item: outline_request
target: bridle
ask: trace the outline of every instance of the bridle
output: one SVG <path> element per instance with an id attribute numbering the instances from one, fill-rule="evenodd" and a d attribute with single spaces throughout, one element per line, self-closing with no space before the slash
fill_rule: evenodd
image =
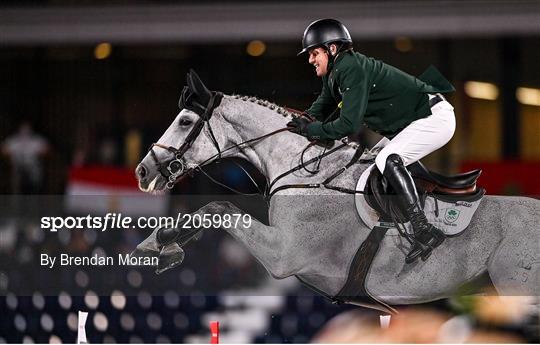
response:
<path id="1" fill-rule="evenodd" d="M 207 107 L 192 99 L 192 94 L 188 87 L 184 87 L 179 103 L 181 109 L 186 108 L 198 114 L 199 118 L 187 136 L 183 144 L 178 148 L 157 143 L 152 144 L 149 151 L 161 175 L 167 179 L 166 187 L 171 190 L 177 181 L 186 174 L 191 174 L 195 171 L 203 171 L 201 167 L 216 158 L 221 159 L 223 153 L 236 148 L 241 148 L 251 143 L 259 141 L 281 132 L 288 131 L 287 127 L 279 129 L 258 137 L 235 144 L 223 150 L 219 146 L 209 122 L 215 110 L 219 105 L 223 97 L 222 92 L 211 92 Z M 361 152 L 358 148 L 350 162 L 321 183 L 297 184 L 282 185 L 272 190 L 276 183 L 281 179 L 300 169 L 305 169 L 314 175 L 318 170 L 313 172 L 306 169 L 306 165 L 317 162 L 318 166 L 323 158 L 349 145 L 345 141 L 339 145 L 307 161 L 302 160 L 301 164 L 283 173 L 267 184 L 266 190 L 261 192 L 269 202 L 270 197 L 279 191 L 291 188 L 318 188 L 322 187 L 350 194 L 364 193 L 361 191 L 356 191 L 330 185 L 330 182 L 354 164 L 360 156 Z M 191 147 L 206 125 L 217 153 L 193 167 L 189 167 L 184 155 Z M 158 147 L 173 153 L 174 157 L 166 161 L 160 162 L 154 151 L 154 147 Z M 205 173 L 210 180 L 238 194 L 245 194 L 217 181 Z M 258 189 L 258 186 L 246 170 L 241 167 L 248 176 Z M 310 143 L 306 149 L 316 144 Z"/>
<path id="2" fill-rule="evenodd" d="M 203 170 L 199 168 L 215 158 L 221 159 L 223 153 L 236 148 L 240 148 L 250 143 L 264 139 L 278 133 L 289 130 L 286 128 L 279 129 L 266 134 L 231 146 L 222 151 L 216 139 L 209 122 L 212 116 L 214 111 L 219 105 L 223 97 L 222 92 L 212 92 L 207 106 L 202 105 L 193 99 L 188 87 L 184 87 L 179 103 L 181 109 L 186 108 L 193 111 L 199 115 L 199 118 L 187 136 L 183 144 L 178 148 L 157 143 L 152 144 L 149 151 L 161 175 L 167 179 L 166 187 L 171 190 L 179 178 L 187 174 L 191 174 L 196 170 Z M 206 124 L 211 140 L 217 151 L 217 153 L 194 167 L 189 167 L 184 155 L 191 147 Z M 166 150 L 174 154 L 174 157 L 166 161 L 160 162 L 153 148 L 158 147 Z M 241 193 L 214 180 L 213 178 L 206 174 L 212 181 L 232 190 L 237 193 Z M 249 178 L 254 181 L 250 175 Z"/>
<path id="3" fill-rule="evenodd" d="M 221 150 L 210 125 L 209 121 L 212 116 L 214 110 L 220 103 L 224 95 L 220 92 L 212 92 L 207 106 L 203 106 L 195 100 L 191 99 L 193 94 L 190 92 L 188 87 L 184 87 L 179 103 L 181 108 L 185 108 L 189 104 L 189 109 L 199 114 L 199 118 L 187 136 L 183 144 L 178 148 L 157 143 L 153 143 L 149 150 L 151 156 L 156 164 L 161 175 L 167 179 L 166 187 L 171 190 L 179 177 L 187 173 L 191 173 L 194 168 L 188 168 L 184 155 L 191 147 L 206 125 L 212 141 L 218 152 L 219 158 L 221 158 Z M 159 161 L 154 151 L 155 146 L 166 150 L 174 154 L 174 158 L 163 162 Z"/>

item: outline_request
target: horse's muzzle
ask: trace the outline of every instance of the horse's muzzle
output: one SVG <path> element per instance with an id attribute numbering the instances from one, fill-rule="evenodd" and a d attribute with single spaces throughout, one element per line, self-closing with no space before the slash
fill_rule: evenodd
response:
<path id="1" fill-rule="evenodd" d="M 138 180 L 141 182 L 145 181 L 146 178 L 148 174 L 148 170 L 147 169 L 142 162 L 136 167 L 135 172 L 135 174 Z"/>

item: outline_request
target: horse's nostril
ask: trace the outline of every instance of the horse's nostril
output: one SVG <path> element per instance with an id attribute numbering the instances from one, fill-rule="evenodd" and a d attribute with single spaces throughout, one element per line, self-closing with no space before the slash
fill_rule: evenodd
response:
<path id="1" fill-rule="evenodd" d="M 136 171 L 136 175 L 141 179 L 145 178 L 147 174 L 146 168 L 141 164 L 137 167 Z"/>

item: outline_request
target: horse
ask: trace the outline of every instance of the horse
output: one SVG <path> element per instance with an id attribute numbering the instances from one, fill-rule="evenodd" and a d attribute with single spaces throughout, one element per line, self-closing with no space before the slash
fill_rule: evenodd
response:
<path id="1" fill-rule="evenodd" d="M 169 127 L 135 169 L 141 191 L 154 193 L 171 188 L 177 180 L 199 170 L 204 165 L 221 158 L 236 157 L 250 162 L 263 174 L 271 186 L 268 213 L 269 225 L 254 219 L 249 225 L 242 222 L 220 228 L 245 245 L 249 251 L 266 269 L 273 278 L 280 279 L 294 276 L 317 292 L 330 298 L 337 297 L 349 280 L 359 248 L 373 232 L 360 218 L 355 207 L 355 195 L 344 193 L 338 188 L 325 188 L 320 182 L 334 175 L 334 184 L 354 189 L 361 175 L 372 164 L 360 161 L 343 170 L 359 149 L 352 144 L 344 144 L 330 148 L 326 145 L 307 145 L 306 138 L 286 130 L 286 124 L 295 114 L 288 109 L 258 98 L 210 92 L 194 72 L 190 72 L 180 102 L 180 111 Z M 365 274 L 365 292 L 381 303 L 376 309 L 392 312 L 390 305 L 419 304 L 453 296 L 464 285 L 487 273 L 499 295 L 539 296 L 539 246 L 540 202 L 534 198 L 486 195 L 482 200 L 467 229 L 458 236 L 446 239 L 427 260 L 406 264 L 404 258 L 410 246 L 399 234 L 388 232 L 380 237 L 378 250 Z M 181 248 L 199 233 L 200 229 L 180 234 L 179 229 L 167 233 L 156 230 L 136 248 L 132 255 L 160 256 L 160 271 L 180 264 L 184 254 Z M 208 215 L 245 214 L 229 201 L 213 201 L 192 214 Z M 352 297 L 342 302 L 357 304 Z"/>

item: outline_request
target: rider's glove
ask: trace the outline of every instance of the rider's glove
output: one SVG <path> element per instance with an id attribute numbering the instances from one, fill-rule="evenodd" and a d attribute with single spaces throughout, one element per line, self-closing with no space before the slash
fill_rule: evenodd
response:
<path id="1" fill-rule="evenodd" d="M 291 121 L 287 123 L 288 130 L 292 132 L 303 136 L 308 137 L 307 127 L 311 122 L 310 120 L 304 117 L 296 117 Z"/>

